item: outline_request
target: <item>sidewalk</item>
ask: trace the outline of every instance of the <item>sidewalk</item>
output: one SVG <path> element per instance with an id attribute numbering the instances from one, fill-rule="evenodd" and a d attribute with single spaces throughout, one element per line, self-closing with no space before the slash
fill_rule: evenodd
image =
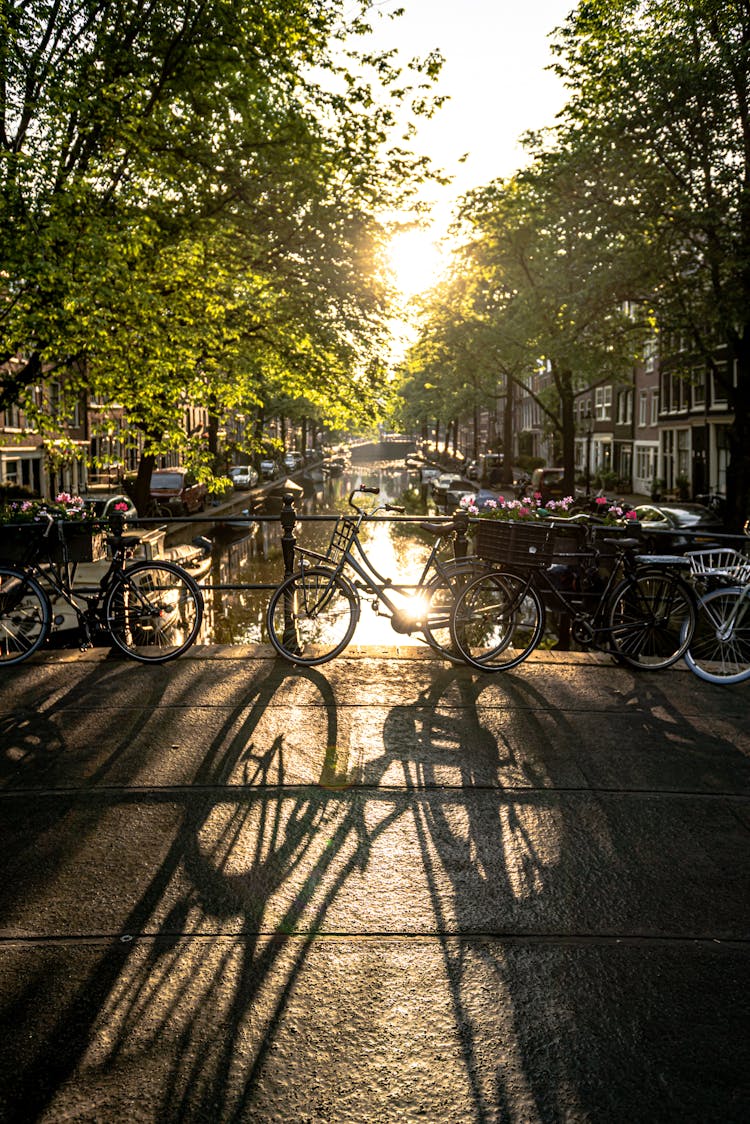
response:
<path id="1" fill-rule="evenodd" d="M 728 1124 L 747 1120 L 750 1100 L 747 999 L 749 984 L 750 737 L 747 689 L 705 685 L 680 667 L 651 675 L 616 667 L 602 657 L 539 653 L 514 672 L 484 677 L 408 649 L 359 649 L 319 669 L 295 670 L 262 649 L 206 648 L 156 669 L 109 658 L 103 652 L 55 653 L 4 673 L 0 685 L 3 764 L 0 989 L 4 1049 L 0 1063 L 0 1113 L 4 1122 L 411 1122 L 684 1122 Z"/>

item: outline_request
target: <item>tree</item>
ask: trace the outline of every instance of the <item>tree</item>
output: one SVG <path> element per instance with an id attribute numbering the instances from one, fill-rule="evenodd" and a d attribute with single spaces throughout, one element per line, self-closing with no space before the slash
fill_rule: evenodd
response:
<path id="1" fill-rule="evenodd" d="M 103 7 L 89 0 L 28 0 L 20 5 L 1 0 L 0 22 L 0 217 L 4 233 L 0 275 L 0 370 L 4 371 L 0 404 L 17 401 L 34 411 L 30 388 L 54 368 L 106 401 L 122 403 L 149 456 L 184 443 L 179 418 L 186 402 L 210 402 L 214 410 L 257 400 L 262 385 L 283 380 L 287 394 L 308 392 L 339 414 L 375 397 L 381 380 L 388 294 L 375 266 L 384 235 L 375 217 L 380 208 L 402 202 L 426 171 L 425 162 L 389 139 L 399 104 L 414 102 L 416 112 L 431 112 L 427 92 L 440 64 L 435 56 L 416 66 L 414 84 L 404 82 L 386 54 L 370 57 L 345 44 L 365 30 L 364 3 L 353 13 L 338 0 L 262 0 L 227 4 L 214 0 L 115 0 Z"/>
<path id="2" fill-rule="evenodd" d="M 599 215 L 641 261 L 641 296 L 651 303 L 663 338 L 677 332 L 690 339 L 724 392 L 735 417 L 729 432 L 731 459 L 727 479 L 727 497 L 731 520 L 738 528 L 750 512 L 750 10 L 749 0 L 587 0 L 572 13 L 557 39 L 558 69 L 570 89 L 570 100 L 554 139 L 559 150 L 579 151 L 584 147 L 598 154 L 597 176 L 588 182 Z M 717 341 L 725 346 L 729 361 L 725 369 L 717 364 Z"/>

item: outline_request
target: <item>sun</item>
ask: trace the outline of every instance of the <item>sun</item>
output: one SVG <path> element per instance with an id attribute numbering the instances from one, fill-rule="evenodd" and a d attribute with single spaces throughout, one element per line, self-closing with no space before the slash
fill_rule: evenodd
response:
<path id="1" fill-rule="evenodd" d="M 407 298 L 412 297 L 432 287 L 437 281 L 444 265 L 444 254 L 432 231 L 424 228 L 401 231 L 394 235 L 390 242 L 387 253 L 390 268 L 393 272 L 396 285 L 402 295 Z"/>

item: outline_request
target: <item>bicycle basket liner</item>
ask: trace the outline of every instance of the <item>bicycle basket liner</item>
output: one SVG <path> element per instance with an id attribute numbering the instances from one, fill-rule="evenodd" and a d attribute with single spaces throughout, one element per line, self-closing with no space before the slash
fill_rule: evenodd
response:
<path id="1" fill-rule="evenodd" d="M 357 527 L 357 522 L 354 518 L 342 517 L 335 523 L 326 556 L 333 565 L 338 565 L 354 539 Z"/>
<path id="2" fill-rule="evenodd" d="M 687 556 L 690 562 L 692 572 L 697 575 L 706 577 L 715 576 L 743 583 L 750 582 L 750 558 L 733 549 L 724 548 L 711 550 L 688 552 Z"/>
<path id="3" fill-rule="evenodd" d="M 554 534 L 552 527 L 540 522 L 507 522 L 496 520 L 479 520 L 476 547 L 478 557 L 491 561 L 502 562 L 511 565 L 541 567 L 548 565 L 552 562 Z"/>

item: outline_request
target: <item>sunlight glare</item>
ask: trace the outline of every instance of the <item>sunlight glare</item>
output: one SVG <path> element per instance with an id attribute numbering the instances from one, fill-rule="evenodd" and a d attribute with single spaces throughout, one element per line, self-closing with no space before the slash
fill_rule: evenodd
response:
<path id="1" fill-rule="evenodd" d="M 444 265 L 444 255 L 432 231 L 421 228 L 398 232 L 391 240 L 388 251 L 389 264 L 394 273 L 396 286 L 404 297 L 412 297 L 432 287 L 437 281 Z"/>

